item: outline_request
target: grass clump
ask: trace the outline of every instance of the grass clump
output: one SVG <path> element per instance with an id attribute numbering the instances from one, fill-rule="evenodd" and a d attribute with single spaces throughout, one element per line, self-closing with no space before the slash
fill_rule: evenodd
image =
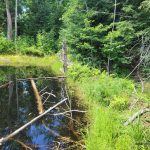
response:
<path id="1" fill-rule="evenodd" d="M 114 144 L 115 138 L 117 135 L 119 131 L 119 127 L 120 125 L 118 121 L 118 120 L 115 119 L 115 113 L 108 109 L 107 110 L 102 107 L 95 106 L 90 112 L 92 116 L 93 120 L 90 127 L 88 131 L 86 142 L 87 150 L 106 150 L 112 150 L 114 148 Z"/>

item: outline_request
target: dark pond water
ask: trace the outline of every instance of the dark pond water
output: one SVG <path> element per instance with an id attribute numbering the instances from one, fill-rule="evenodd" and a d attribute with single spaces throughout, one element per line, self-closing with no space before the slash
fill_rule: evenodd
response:
<path id="1" fill-rule="evenodd" d="M 33 149 L 37 150 L 70 149 L 82 149 L 77 143 L 81 136 L 79 130 L 82 126 L 81 123 L 82 117 L 80 113 L 76 113 L 72 114 L 75 121 L 72 121 L 70 113 L 63 115 L 52 115 L 54 114 L 62 112 L 69 110 L 69 102 L 67 102 L 62 104 L 58 107 L 53 110 L 42 118 L 26 128 L 14 137 L 2 145 L 0 149 L 5 150 L 10 150 Z M 34 117 L 38 116 L 38 113 L 36 101 L 30 81 L 31 80 L 17 80 L 21 78 L 33 77 L 37 77 L 54 76 L 50 72 L 50 70 L 46 68 L 34 68 L 26 67 L 22 68 L 4 67 L 0 67 L 0 86 L 9 81 L 14 81 L 8 86 L 0 88 L 0 138 L 5 136 L 11 133 L 34 118 Z M 55 79 L 47 80 L 45 79 L 35 80 L 36 85 L 39 92 L 42 97 L 43 105 L 45 110 L 54 105 L 61 100 L 68 97 L 65 84 L 64 79 L 60 78 L 61 79 Z M 52 93 L 54 95 L 49 95 L 48 93 Z M 74 103 L 72 107 L 76 107 Z"/>

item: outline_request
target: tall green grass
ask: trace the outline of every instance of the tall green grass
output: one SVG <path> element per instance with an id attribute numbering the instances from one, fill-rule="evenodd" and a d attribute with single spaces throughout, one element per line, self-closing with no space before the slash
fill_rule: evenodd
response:
<path id="1" fill-rule="evenodd" d="M 82 97 L 85 103 L 88 104 L 88 117 L 90 121 L 90 125 L 87 129 L 87 133 L 85 138 L 85 142 L 87 150 L 134 150 L 147 149 L 147 147 L 138 145 L 139 141 L 143 142 L 147 142 L 146 134 L 144 134 L 144 127 L 140 126 L 140 122 L 134 125 L 130 125 L 127 127 L 123 126 L 124 121 L 127 119 L 128 114 L 128 110 L 131 98 L 134 94 L 135 85 L 133 81 L 116 77 L 113 77 L 113 75 L 109 76 L 104 72 L 100 72 L 99 70 L 91 68 L 87 66 L 82 66 L 79 64 L 75 64 L 69 68 L 68 72 L 69 82 L 71 81 L 75 84 L 78 89 L 77 91 L 80 91 L 78 97 Z"/>

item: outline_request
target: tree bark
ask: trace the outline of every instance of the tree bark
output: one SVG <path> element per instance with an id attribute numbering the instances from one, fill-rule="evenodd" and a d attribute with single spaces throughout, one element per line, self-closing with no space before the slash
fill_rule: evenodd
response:
<path id="1" fill-rule="evenodd" d="M 12 40 L 12 19 L 10 11 L 9 2 L 9 0 L 5 0 L 6 6 L 7 20 L 7 38 L 10 40 Z"/>
<path id="2" fill-rule="evenodd" d="M 15 6 L 16 4 L 15 9 L 15 46 L 17 42 L 17 29 L 18 31 L 17 27 L 17 23 L 18 11 L 18 0 L 16 0 L 16 2 Z"/>
<path id="3" fill-rule="evenodd" d="M 64 60 L 63 64 L 64 72 L 67 72 L 67 65 L 68 67 L 67 60 L 67 44 L 65 40 L 64 39 L 62 47 L 63 53 L 63 62 Z"/>

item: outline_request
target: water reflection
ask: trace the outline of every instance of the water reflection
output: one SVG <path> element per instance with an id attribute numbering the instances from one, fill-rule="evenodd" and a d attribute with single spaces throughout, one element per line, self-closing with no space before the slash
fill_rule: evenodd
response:
<path id="1" fill-rule="evenodd" d="M 31 86 L 30 81 L 26 80 L 22 81 L 14 81 L 18 78 L 36 77 L 43 76 L 53 76 L 48 72 L 50 71 L 45 69 L 29 68 L 31 67 L 22 68 L 2 67 L 0 70 L 0 74 L 4 74 L 4 76 L 1 76 L 1 84 L 2 84 L 8 81 L 13 81 L 12 85 L 4 88 L 0 88 L 0 137 L 6 136 L 32 119 L 38 115 L 37 107 Z M 59 143 L 59 148 L 62 149 L 67 146 L 59 138 L 61 135 L 67 137 L 71 135 L 70 131 L 67 127 L 69 120 L 62 115 L 60 116 L 47 115 L 36 122 L 15 136 L 15 139 L 11 139 L 2 146 L 1 149 L 6 150 L 17 150 L 24 149 L 22 145 L 19 142 L 15 141 L 17 139 L 22 142 L 34 149 L 44 150 L 53 149 L 54 146 Z M 41 91 L 41 94 L 45 92 L 53 93 L 56 97 L 50 96 L 48 100 L 44 104 L 44 108 L 45 110 L 52 106 L 66 96 L 65 90 L 63 89 L 64 83 L 57 80 L 37 80 L 36 83 L 38 90 Z M 68 107 L 64 104 L 50 112 L 53 113 L 63 112 L 62 111 Z M 45 88 L 42 92 L 41 90 Z M 44 102 L 44 96 L 43 99 Z"/>

